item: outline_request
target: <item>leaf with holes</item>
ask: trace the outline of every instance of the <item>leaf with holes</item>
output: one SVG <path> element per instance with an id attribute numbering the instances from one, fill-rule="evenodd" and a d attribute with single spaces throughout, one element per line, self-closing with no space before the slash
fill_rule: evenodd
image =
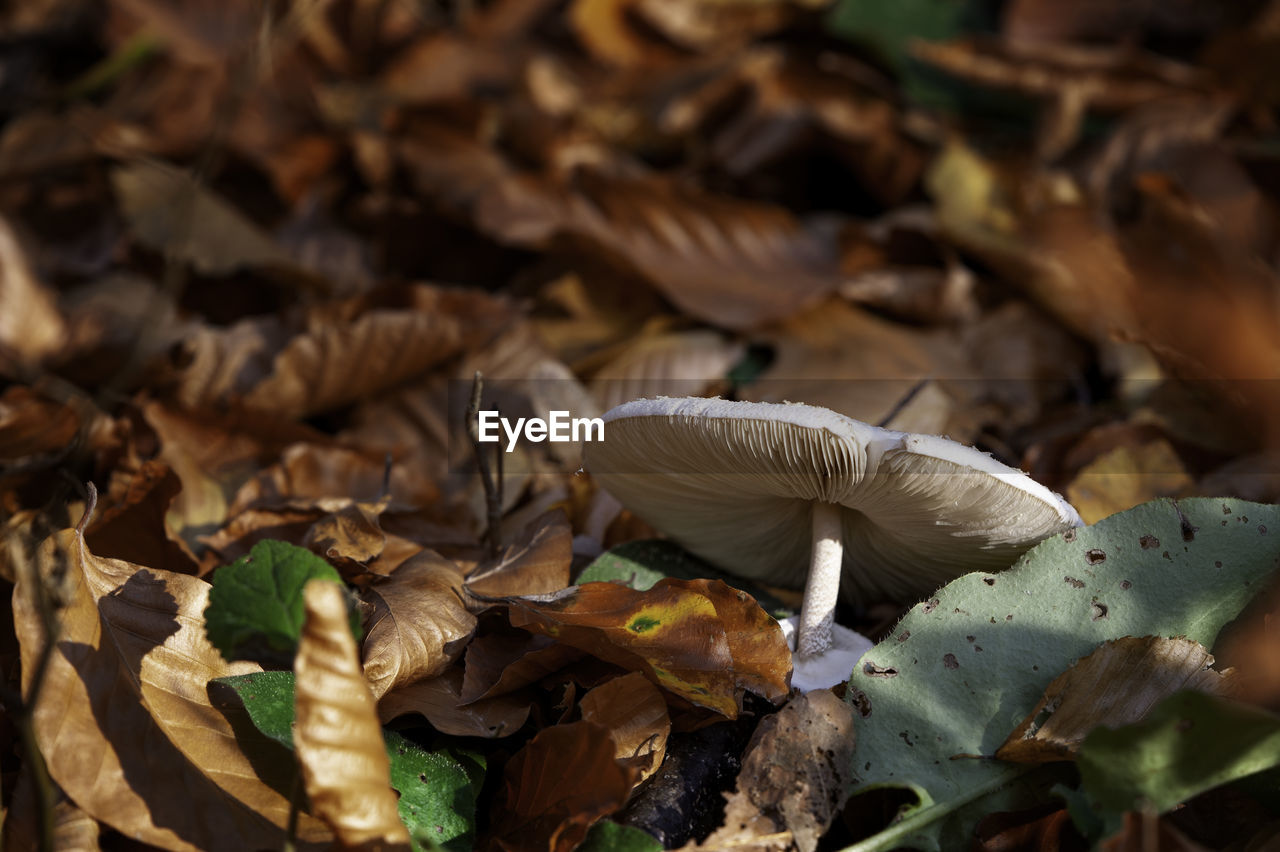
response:
<path id="1" fill-rule="evenodd" d="M 913 608 L 887 639 L 867 653 L 849 681 L 849 695 L 861 715 L 853 767 L 857 791 L 886 786 L 909 788 L 921 801 L 897 824 L 857 846 L 861 850 L 898 848 L 939 849 L 940 838 L 967 836 L 980 813 L 1019 807 L 1018 798 L 1052 770 L 1021 767 L 991 759 L 999 745 L 1037 703 L 1051 680 L 1103 642 L 1126 636 L 1183 636 L 1211 648 L 1219 631 L 1261 590 L 1280 558 L 1280 507 L 1221 498 L 1152 502 L 1042 542 L 1005 573 L 962 576 Z"/>

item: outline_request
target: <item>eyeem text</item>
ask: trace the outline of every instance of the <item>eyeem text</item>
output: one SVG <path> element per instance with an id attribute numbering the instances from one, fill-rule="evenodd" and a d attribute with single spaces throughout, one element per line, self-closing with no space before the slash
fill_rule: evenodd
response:
<path id="1" fill-rule="evenodd" d="M 478 441 L 483 442 L 500 442 L 499 427 L 506 437 L 505 451 L 509 453 L 513 451 L 521 434 L 528 441 L 536 443 L 544 441 L 559 442 L 602 441 L 604 437 L 604 421 L 600 418 L 571 418 L 567 410 L 551 410 L 547 420 L 536 417 L 516 419 L 514 424 L 494 410 L 483 410 L 478 412 Z"/>

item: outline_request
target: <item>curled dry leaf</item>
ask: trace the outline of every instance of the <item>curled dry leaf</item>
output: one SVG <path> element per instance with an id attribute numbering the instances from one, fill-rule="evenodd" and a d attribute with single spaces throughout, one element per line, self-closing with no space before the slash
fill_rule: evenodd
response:
<path id="1" fill-rule="evenodd" d="M 13 602 L 26 693 L 30 694 L 42 633 L 34 583 L 59 584 L 66 606 L 60 613 L 62 631 L 42 684 L 34 716 L 36 737 L 53 779 L 87 814 L 129 836 L 169 850 L 238 850 L 275 847 L 282 841 L 290 810 L 287 798 L 259 779 L 224 716 L 211 705 L 205 687 L 212 678 L 261 671 L 249 663 L 227 664 L 204 636 L 203 617 L 210 585 L 194 577 L 141 567 L 124 561 L 95 557 L 76 531 L 65 531 L 42 545 L 36 565 L 20 572 Z M 320 840 L 329 832 L 305 815 L 300 824 L 304 840 Z"/>
<path id="2" fill-rule="evenodd" d="M 1203 646 L 1191 640 L 1151 637 L 1125 637 L 1107 642 L 1055 679 L 1046 689 L 1035 709 L 1018 725 L 996 752 L 996 758 L 1018 763 L 1042 763 L 1073 759 L 1086 735 L 1097 726 L 1116 728 L 1142 720 L 1153 706 L 1174 693 L 1188 689 L 1226 696 L 1234 690 L 1232 671 L 1220 672 L 1211 669 L 1214 659 Z"/>
<path id="3" fill-rule="evenodd" d="M 637 785 L 655 773 L 662 764 L 671 727 L 666 703 L 660 691 L 639 672 L 633 672 L 610 680 L 592 689 L 583 696 L 579 704 L 583 719 L 607 727 L 615 747 L 615 758 L 625 766 L 638 772 L 635 781 Z"/>
<path id="4" fill-rule="evenodd" d="M 568 586 L 572 559 L 572 531 L 562 509 L 557 509 L 542 515 L 526 527 L 516 541 L 509 545 L 497 559 L 480 563 L 467 575 L 464 588 L 468 594 L 489 598 L 495 597 L 535 595 L 558 591 Z"/>
<path id="5" fill-rule="evenodd" d="M 469 703 L 507 694 L 538 681 L 583 657 L 583 651 L 545 636 L 518 631 L 510 634 L 489 634 L 478 637 L 467 648 L 465 660 L 465 674 L 461 693 L 462 701 Z"/>
<path id="6" fill-rule="evenodd" d="M 375 605 L 363 646 L 365 675 L 376 698 L 393 689 L 438 674 L 461 655 L 476 626 L 476 618 L 467 611 L 461 597 L 463 573 L 457 564 L 432 551 L 424 551 L 403 562 L 389 577 L 370 587 L 365 597 Z"/>
<path id="7" fill-rule="evenodd" d="M 0 474 L 29 470 L 39 470 L 65 457 L 72 448 L 81 428 L 81 418 L 71 405 L 61 403 L 30 387 L 15 384 L 6 388 L 0 396 Z M 0 293 L 0 304 L 4 301 Z"/>
<path id="8" fill-rule="evenodd" d="M 358 566 L 364 566 L 381 556 L 388 539 L 379 524 L 379 517 L 389 504 L 389 497 L 371 502 L 352 501 L 335 509 L 312 525 L 304 538 L 303 544 L 331 561 L 353 563 Z"/>
<path id="9" fill-rule="evenodd" d="M 607 729 L 588 720 L 544 729 L 508 762 L 504 774 L 504 785 L 493 808 L 492 842 L 505 852 L 569 852 L 582 841 L 592 823 L 624 806 L 633 785 L 634 771 L 625 768 L 615 760 L 615 746 Z"/>
<path id="10" fill-rule="evenodd" d="M 767 615 L 751 597 L 719 581 L 664 579 L 645 592 L 612 583 L 587 583 L 543 599 L 508 599 L 511 625 L 550 636 L 608 662 L 643 673 L 654 683 L 694 704 L 736 719 L 745 689 L 777 702 L 787 695 L 791 656 L 777 622 Z"/>
<path id="11" fill-rule="evenodd" d="M 512 695 L 503 695 L 462 704 L 463 670 L 455 665 L 436 677 L 415 682 L 389 691 L 378 702 L 379 719 L 384 723 L 403 715 L 414 713 L 422 715 L 439 732 L 453 736 L 500 738 L 516 733 L 525 723 L 531 708 L 531 702 Z"/>
<path id="12" fill-rule="evenodd" d="M 410 837 L 398 814 L 398 798 L 390 783 L 390 766 L 376 712 L 376 706 L 360 668 L 357 649 L 347 621 L 347 609 L 342 590 L 337 583 L 322 580 L 309 582 L 304 590 L 306 614 L 294 667 L 296 682 L 294 743 L 312 811 L 334 830 L 340 843 L 347 848 L 409 848 Z"/>
<path id="13" fill-rule="evenodd" d="M 853 708 L 828 690 L 815 690 L 798 696 L 778 713 L 762 721 L 745 756 L 736 789 L 727 803 L 724 825 L 694 848 L 795 849 L 812 852 L 843 806 L 847 796 L 855 739 Z"/>

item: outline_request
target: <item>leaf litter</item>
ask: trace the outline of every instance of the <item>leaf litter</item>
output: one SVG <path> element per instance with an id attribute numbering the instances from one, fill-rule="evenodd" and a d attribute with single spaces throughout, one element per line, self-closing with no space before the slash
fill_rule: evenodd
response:
<path id="1" fill-rule="evenodd" d="M 744 3 L 512 0 L 419 15 L 397 3 L 229 9 L 110 0 L 101 16 L 66 15 L 67 4 L 17 4 L 0 15 L 16 56 L 0 118 L 0 573 L 13 598 L 13 630 L 0 643 L 6 674 L 4 840 L 12 847 L 138 843 L 165 849 L 276 848 L 287 841 L 299 767 L 329 761 L 296 822 L 297 843 L 531 850 L 655 849 L 644 802 L 671 801 L 689 842 L 759 848 L 994 848 L 1034 836 L 1110 848 L 1247 846 L 1267 839 L 1277 686 L 1273 601 L 1277 423 L 1277 234 L 1270 7 L 1192 3 L 1158 12 L 1037 3 Z M 1090 526 L 1043 543 L 1010 571 L 961 578 L 925 599 L 845 602 L 838 619 L 878 639 L 843 691 L 789 694 L 791 658 L 774 623 L 798 590 L 761 589 L 679 551 L 579 472 L 581 443 L 522 442 L 485 487 L 461 413 L 478 369 L 486 400 L 506 416 L 597 415 L 637 395 L 701 395 L 820 404 L 861 419 L 964 439 L 1069 496 Z M 355 698 L 361 738 L 291 751 L 304 572 L 246 583 L 244 568 L 276 548 L 347 590 L 325 636 L 342 647 L 344 686 L 297 693 L 309 709 Z M 378 788 L 380 821 L 369 830 L 343 795 Z M 1246 819 L 1210 820 L 1223 797 Z M 675 765 L 707 789 L 682 789 Z"/>

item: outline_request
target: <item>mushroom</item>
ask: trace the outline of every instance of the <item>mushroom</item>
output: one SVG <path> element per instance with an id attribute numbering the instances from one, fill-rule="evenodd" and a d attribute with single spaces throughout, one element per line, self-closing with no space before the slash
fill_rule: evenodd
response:
<path id="1" fill-rule="evenodd" d="M 839 595 L 863 602 L 914 599 L 969 571 L 1003 569 L 1040 540 L 1082 523 L 1077 512 L 1056 493 L 977 449 L 941 437 L 897 432 L 872 426 L 823 408 L 800 404 L 755 403 L 696 398 L 660 398 L 633 400 L 605 413 L 604 440 L 585 446 L 585 466 L 601 486 L 647 522 L 694 553 L 733 575 L 782 586 L 805 586 L 796 647 L 797 659 L 823 654 L 831 645 L 835 608 Z"/>

